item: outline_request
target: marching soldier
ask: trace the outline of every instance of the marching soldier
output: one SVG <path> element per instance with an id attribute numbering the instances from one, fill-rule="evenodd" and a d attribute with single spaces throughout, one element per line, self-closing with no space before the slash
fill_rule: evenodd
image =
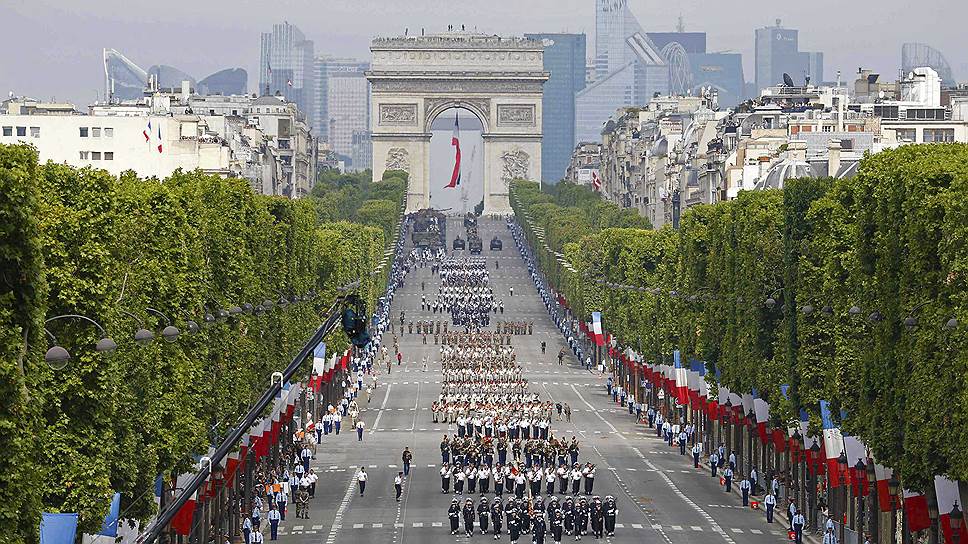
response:
<path id="1" fill-rule="evenodd" d="M 585 495 L 591 495 L 593 491 L 594 482 L 595 474 L 595 465 L 588 463 L 582 472 L 584 480 Z"/>
<path id="2" fill-rule="evenodd" d="M 605 497 L 604 512 L 604 523 L 606 536 L 614 536 L 614 531 L 616 523 L 617 511 L 617 507 L 615 497 L 609 495 Z"/>
<path id="3" fill-rule="evenodd" d="M 449 493 L 450 483 L 451 478 L 452 474 L 452 470 L 449 465 L 446 461 L 442 466 L 440 471 L 441 481 L 441 487 L 442 493 L 446 494 Z"/>
<path id="4" fill-rule="evenodd" d="M 501 500 L 497 498 L 492 504 L 490 510 L 491 521 L 493 526 L 493 531 L 494 539 L 497 540 L 502 533 L 503 510 Z"/>
<path id="5" fill-rule="evenodd" d="M 567 535 L 573 535 L 575 527 L 575 507 L 571 497 L 567 497 L 563 505 L 562 509 L 564 513 L 564 527 Z"/>
<path id="6" fill-rule="evenodd" d="M 448 511 L 448 516 L 450 521 L 451 531 L 451 535 L 456 535 L 459 528 L 460 511 L 459 500 L 456 498 L 454 498 Z"/>
<path id="7" fill-rule="evenodd" d="M 741 491 L 742 499 L 742 505 L 745 507 L 749 505 L 749 499 L 751 484 L 748 478 L 744 478 L 739 484 L 739 487 Z"/>
<path id="8" fill-rule="evenodd" d="M 731 492 L 731 488 L 733 473 L 733 469 L 727 466 L 723 472 L 725 490 L 727 493 Z"/>
<path id="9" fill-rule="evenodd" d="M 692 452 L 694 464 L 694 468 L 700 468 L 700 456 L 702 451 L 702 447 L 698 441 L 692 448 L 691 452 Z"/>
<path id="10" fill-rule="evenodd" d="M 479 527 L 482 535 L 485 535 L 488 531 L 488 521 L 490 513 L 490 509 L 488 504 L 488 500 L 486 497 L 482 497 L 478 506 L 477 509 L 479 523 Z"/>
<path id="11" fill-rule="evenodd" d="M 583 535 L 587 533 L 589 518 L 589 508 L 585 498 L 581 498 L 578 504 L 575 508 L 575 532 L 576 540 L 580 540 Z"/>
<path id="12" fill-rule="evenodd" d="M 544 544 L 544 540 L 546 532 L 546 524 L 543 516 L 538 516 L 533 520 L 532 525 L 533 536 L 532 539 L 533 544 Z"/>
<path id="13" fill-rule="evenodd" d="M 469 537 L 473 536 L 475 508 L 471 498 L 467 498 L 462 511 L 464 524 L 465 534 Z"/>

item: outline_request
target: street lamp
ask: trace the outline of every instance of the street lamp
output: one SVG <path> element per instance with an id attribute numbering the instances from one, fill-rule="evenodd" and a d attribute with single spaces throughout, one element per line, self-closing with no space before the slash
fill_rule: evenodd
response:
<path id="1" fill-rule="evenodd" d="M 89 323 L 95 326 L 100 331 L 102 336 L 97 342 L 95 346 L 95 351 L 99 353 L 110 353 L 117 349 L 117 344 L 112 338 L 108 336 L 106 330 L 94 320 L 84 316 L 75 314 L 68 314 L 53 317 L 45 320 L 45 326 L 44 331 L 53 339 L 54 345 L 45 352 L 45 361 L 52 370 L 62 370 L 67 364 L 71 358 L 71 356 L 67 349 L 59 345 L 56 338 L 46 327 L 47 324 L 53 321 L 64 319 L 78 319 Z"/>
<path id="2" fill-rule="evenodd" d="M 958 328 L 959 323 L 957 318 L 956 317 L 952 317 L 947 321 L 945 325 L 945 329 L 949 330 L 953 330 L 957 328 Z"/>
<path id="3" fill-rule="evenodd" d="M 765 306 L 769 309 L 773 309 L 776 305 L 777 301 L 774 297 L 785 289 L 781 287 L 776 289 L 766 298 L 765 302 Z"/>
<path id="4" fill-rule="evenodd" d="M 144 325 L 141 319 L 132 313 L 123 310 L 120 312 L 134 319 L 138 323 L 139 329 L 136 330 L 134 337 L 136 343 L 141 346 L 145 346 L 151 343 L 154 338 L 154 333 L 144 327 Z"/>
<path id="5" fill-rule="evenodd" d="M 955 544 L 960 542 L 962 523 L 963 525 L 963 514 L 956 500 L 949 515 L 949 522 L 952 533 L 952 539 Z"/>
<path id="6" fill-rule="evenodd" d="M 860 314 L 861 310 L 858 306 L 854 305 L 853 304 L 848 311 L 849 316 L 856 316 Z"/>
<path id="7" fill-rule="evenodd" d="M 162 331 L 161 336 L 169 343 L 176 341 L 180 333 L 179 329 L 171 324 L 171 321 L 169 317 L 163 313 L 153 308 L 147 307 L 146 306 L 145 311 L 161 316 L 166 321 L 166 325 Z"/>

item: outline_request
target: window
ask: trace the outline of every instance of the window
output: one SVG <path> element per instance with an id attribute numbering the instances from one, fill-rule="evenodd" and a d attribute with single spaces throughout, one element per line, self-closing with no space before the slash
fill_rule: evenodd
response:
<path id="1" fill-rule="evenodd" d="M 114 158 L 114 153 L 112 152 L 104 152 L 104 160 L 113 160 Z"/>
<path id="2" fill-rule="evenodd" d="M 30 127 L 30 136 L 33 138 L 39 138 L 40 136 L 40 127 Z"/>
<path id="3" fill-rule="evenodd" d="M 89 156 L 89 152 L 87 151 L 81 151 L 79 152 L 80 160 L 88 160 Z"/>
<path id="4" fill-rule="evenodd" d="M 101 136 L 101 128 L 99 127 L 92 127 L 91 130 L 91 137 L 94 138 L 100 138 Z"/>
<path id="5" fill-rule="evenodd" d="M 5 126 L 3 127 L 2 128 L 2 135 L 4 136 L 8 136 L 8 137 L 13 135 L 13 127 L 11 126 Z"/>
<path id="6" fill-rule="evenodd" d="M 17 128 L 16 126 L 16 134 L 18 137 L 22 137 L 26 136 L 26 133 L 27 127 L 22 127 L 18 126 Z"/>
<path id="7" fill-rule="evenodd" d="M 105 127 L 103 130 L 103 136 L 106 138 L 113 138 L 114 133 L 114 129 L 112 128 Z"/>
<path id="8" fill-rule="evenodd" d="M 930 129 L 926 128 L 923 132 L 923 139 L 924 143 L 946 142 L 947 143 L 954 142 L 954 128 L 948 128 Z"/>
<path id="9" fill-rule="evenodd" d="M 916 129 L 910 128 L 912 129 L 896 129 L 896 137 L 899 142 L 903 142 L 912 143 L 916 141 Z"/>
<path id="10" fill-rule="evenodd" d="M 825 132 L 832 132 L 833 127 L 829 125 L 825 125 L 822 127 L 822 131 Z"/>
<path id="11" fill-rule="evenodd" d="M 89 134 L 89 130 L 88 127 L 79 127 L 79 137 L 83 138 L 87 138 Z"/>
<path id="12" fill-rule="evenodd" d="M 91 152 L 92 160 L 101 160 L 101 152 L 98 152 L 94 151 L 96 152 Z"/>
<path id="13" fill-rule="evenodd" d="M 238 110 L 232 110 L 232 116 L 238 116 Z"/>

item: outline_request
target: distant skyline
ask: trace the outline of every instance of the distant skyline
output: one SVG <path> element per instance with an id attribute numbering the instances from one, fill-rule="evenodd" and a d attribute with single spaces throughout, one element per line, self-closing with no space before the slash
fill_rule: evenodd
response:
<path id="1" fill-rule="evenodd" d="M 249 72 L 250 91 L 257 91 L 260 34 L 270 30 L 273 22 L 288 21 L 298 26 L 315 44 L 316 53 L 369 59 L 368 47 L 371 37 L 402 34 L 407 26 L 411 34 L 443 32 L 449 24 L 505 36 L 544 32 L 584 32 L 594 44 L 594 0 L 491 0 L 485 3 L 474 0 L 407 0 L 403 2 L 387 0 L 278 0 L 269 4 L 244 0 L 172 1 L 162 5 L 148 0 L 87 0 L 82 3 L 65 0 L 6 0 L 0 7 L 0 35 L 5 36 L 5 54 L 0 57 L 0 92 L 74 102 L 82 109 L 103 91 L 101 52 L 103 47 L 116 48 L 141 67 L 167 63 L 198 77 L 226 67 L 241 67 Z M 754 28 L 772 25 L 779 17 L 785 26 L 799 29 L 801 49 L 825 52 L 826 78 L 833 81 L 838 69 L 849 84 L 860 66 L 880 72 L 885 79 L 893 81 L 900 66 L 901 43 L 921 40 L 941 51 L 947 58 L 959 80 L 966 80 L 968 57 L 964 47 L 968 4 L 961 0 L 929 0 L 915 4 L 899 0 L 845 3 L 827 0 L 796 4 L 757 0 L 711 3 L 698 0 L 684 0 L 672 5 L 651 0 L 630 0 L 631 8 L 646 31 L 673 31 L 681 14 L 687 31 L 707 31 L 709 51 L 742 52 L 747 79 L 752 79 Z"/>

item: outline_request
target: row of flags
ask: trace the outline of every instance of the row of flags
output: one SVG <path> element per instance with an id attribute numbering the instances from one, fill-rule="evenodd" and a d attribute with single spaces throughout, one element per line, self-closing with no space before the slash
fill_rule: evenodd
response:
<path id="1" fill-rule="evenodd" d="M 146 128 L 143 131 L 143 136 L 147 145 L 151 148 L 151 143 L 155 133 L 154 133 L 151 120 L 149 117 Z M 157 131 L 157 143 L 156 148 L 158 153 L 163 153 L 163 144 L 161 132 L 161 124 L 159 121 L 156 125 Z"/>
<path id="2" fill-rule="evenodd" d="M 618 349 L 611 335 L 602 331 L 601 312 L 593 312 L 591 323 L 580 323 L 579 327 L 598 346 L 609 344 L 608 355 L 640 370 L 652 385 L 674 396 L 679 405 L 688 405 L 706 412 L 712 420 L 726 417 L 736 424 L 755 425 L 760 441 L 765 445 L 771 441 L 779 453 L 790 449 L 795 455 L 795 463 L 804 459 L 811 474 L 826 474 L 829 488 L 850 487 L 854 496 L 868 496 L 871 492 L 866 469 L 873 463 L 879 508 L 883 512 L 891 512 L 892 500 L 888 483 L 893 475 L 892 469 L 877 462 L 864 442 L 858 437 L 843 434 L 832 414 L 830 404 L 824 400 L 820 401 L 822 428 L 821 437 L 808 436 L 809 423 L 806 411 L 801 410 L 798 424 L 783 428 L 769 429 L 770 403 L 759 397 L 756 390 L 740 395 L 717 383 L 717 395 L 711 395 L 704 362 L 693 360 L 684 366 L 679 351 L 675 350 L 672 365 L 646 364 L 644 357 L 630 348 Z M 950 514 L 956 503 L 961 507 L 958 482 L 937 475 L 934 480 L 934 489 L 937 500 L 940 526 L 947 544 L 953 543 Z M 902 505 L 911 532 L 931 527 L 927 498 L 922 492 L 902 489 Z M 841 472 L 838 461 L 843 452 L 848 460 L 848 471 Z M 968 530 L 962 522 L 960 542 L 968 542 Z M 786 397 L 789 386 L 783 385 L 780 392 Z M 864 466 L 863 471 L 855 468 L 859 460 Z M 798 444 L 794 438 L 798 431 L 801 438 Z M 812 451 L 816 443 L 819 453 Z"/>

